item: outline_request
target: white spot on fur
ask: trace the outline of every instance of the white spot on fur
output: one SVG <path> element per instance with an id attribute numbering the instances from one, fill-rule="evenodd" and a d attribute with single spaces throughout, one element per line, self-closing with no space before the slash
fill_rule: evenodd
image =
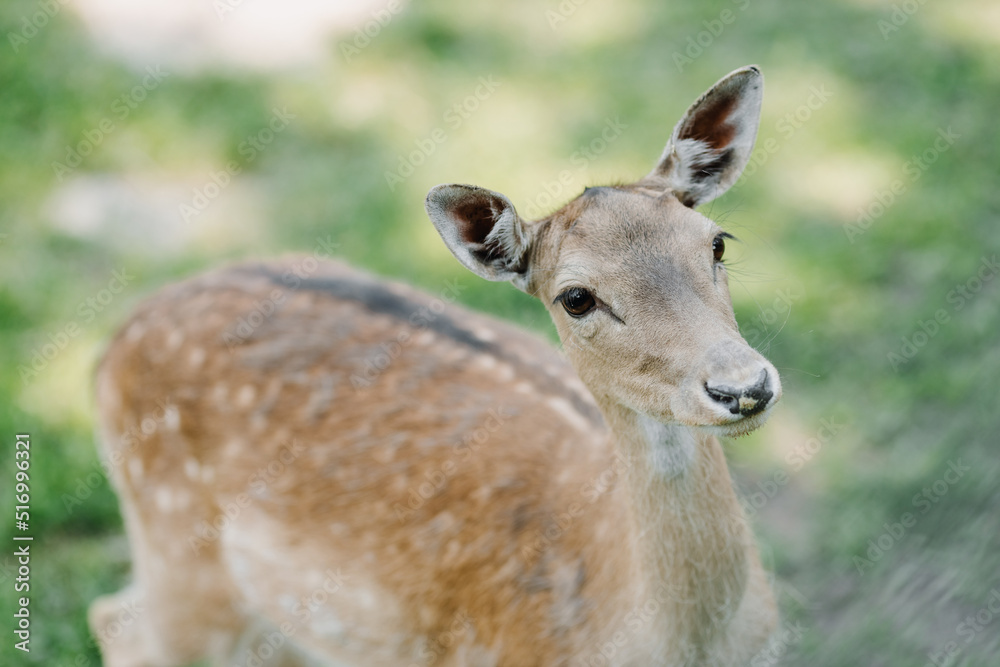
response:
<path id="1" fill-rule="evenodd" d="M 201 470 L 201 480 L 205 483 L 211 483 L 214 479 L 214 471 L 213 467 L 209 466 L 203 466 Z"/>
<path id="2" fill-rule="evenodd" d="M 246 384 L 241 387 L 236 395 L 235 402 L 238 407 L 242 408 L 246 408 L 250 406 L 256 396 L 256 388 L 250 384 Z"/>
<path id="3" fill-rule="evenodd" d="M 371 608 L 375 608 L 377 600 L 375 595 L 370 591 L 366 589 L 360 589 L 356 591 L 355 599 L 364 607 Z"/>
<path id="4" fill-rule="evenodd" d="M 415 345 L 425 346 L 435 342 L 436 336 L 430 331 L 426 330 L 422 330 L 412 337 Z"/>
<path id="5" fill-rule="evenodd" d="M 313 633 L 319 636 L 337 639 L 342 638 L 345 634 L 345 627 L 342 621 L 334 616 L 328 606 L 320 606 L 314 615 L 310 626 Z"/>
<path id="6" fill-rule="evenodd" d="M 200 347 L 193 348 L 189 355 L 189 364 L 194 368 L 199 368 L 204 362 L 206 357 L 206 353 L 204 349 Z"/>
<path id="7" fill-rule="evenodd" d="M 497 338 L 496 333 L 490 329 L 484 328 L 479 328 L 474 331 L 475 336 L 481 340 L 487 342 L 494 342 Z"/>
<path id="8" fill-rule="evenodd" d="M 180 414 L 178 409 L 176 406 L 170 405 L 164 411 L 164 422 L 167 430 L 178 431 L 180 427 Z"/>
<path id="9" fill-rule="evenodd" d="M 158 509 L 163 512 L 171 512 L 173 508 L 173 499 L 171 490 L 163 486 L 157 488 L 155 495 L 155 502 Z"/>
<path id="10" fill-rule="evenodd" d="M 195 480 L 199 479 L 200 467 L 196 459 L 192 458 L 187 458 L 184 463 L 184 468 L 186 476 L 191 480 Z"/>
<path id="11" fill-rule="evenodd" d="M 229 551 L 229 566 L 234 576 L 233 581 L 246 592 L 248 591 L 247 585 L 249 584 L 252 572 L 250 561 L 243 552 Z M 238 543 L 243 534 L 234 531 L 226 531 L 225 534 L 229 541 L 235 541 Z M 245 549 L 246 545 L 240 545 Z"/>
<path id="12" fill-rule="evenodd" d="M 394 460 L 397 450 L 396 446 L 390 445 L 379 446 L 375 448 L 372 453 L 372 458 L 380 464 L 385 465 L 390 463 Z"/>
<path id="13" fill-rule="evenodd" d="M 245 447 L 245 442 L 239 438 L 232 438 L 225 444 L 225 452 L 228 457 L 235 457 L 241 454 Z"/>
<path id="14" fill-rule="evenodd" d="M 173 329 L 168 335 L 166 342 L 166 347 L 168 351 L 175 351 L 182 345 L 184 338 L 183 333 L 177 329 Z"/>
<path id="15" fill-rule="evenodd" d="M 484 645 L 476 643 L 470 643 L 472 640 L 471 635 L 468 641 L 463 640 L 462 644 L 457 645 L 456 650 L 456 664 L 476 665 L 480 667 L 497 667 L 499 661 L 495 651 Z"/>
<path id="16" fill-rule="evenodd" d="M 143 475 L 143 464 L 141 458 L 134 457 L 128 460 L 128 470 L 131 478 L 134 481 L 140 480 Z"/>
<path id="17" fill-rule="evenodd" d="M 314 420 L 323 416 L 330 408 L 336 393 L 335 389 L 336 385 L 334 375 L 326 373 L 322 375 L 315 380 L 314 385 L 316 388 L 310 395 L 307 403 L 304 408 L 304 412 L 307 419 Z"/>
<path id="18" fill-rule="evenodd" d="M 498 363 L 494 356 L 486 354 L 479 354 L 473 360 L 473 364 L 478 370 L 491 371 L 497 367 Z"/>
<path id="19" fill-rule="evenodd" d="M 134 343 L 141 339 L 144 335 L 146 330 L 144 325 L 139 322 L 134 322 L 128 329 L 126 332 L 126 341 Z"/>

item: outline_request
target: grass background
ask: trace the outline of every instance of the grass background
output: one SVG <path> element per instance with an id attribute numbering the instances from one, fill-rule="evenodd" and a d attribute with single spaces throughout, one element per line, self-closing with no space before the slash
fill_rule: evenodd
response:
<path id="1" fill-rule="evenodd" d="M 348 61 L 342 46 L 353 45 L 355 23 L 330 38 L 322 62 L 282 71 L 231 67 L 175 68 L 121 119 L 115 102 L 143 80 L 145 64 L 116 57 L 91 37 L 73 10 L 64 7 L 23 45 L 11 42 L 40 4 L 11 0 L 0 5 L 0 291 L 0 518 L 0 541 L 13 545 L 13 433 L 32 435 L 32 653 L 12 649 L 14 548 L 0 549 L 0 663 L 91 666 L 101 663 L 84 624 L 88 601 L 127 582 L 129 565 L 115 498 L 98 469 L 93 437 L 92 368 L 105 342 L 136 302 L 166 283 L 230 259 L 309 250 L 328 236 L 351 263 L 437 291 L 457 278 L 466 304 L 555 337 L 543 308 L 515 290 L 476 279 L 452 260 L 422 213 L 426 189 L 440 182 L 471 182 L 502 191 L 528 213 L 542 207 L 560 172 L 569 169 L 573 183 L 555 198 L 563 202 L 587 185 L 640 177 L 652 166 L 674 123 L 693 99 L 720 76 L 743 64 L 758 63 L 766 76 L 765 105 L 754 166 L 731 192 L 703 209 L 742 239 L 731 262 L 735 306 L 745 333 L 782 371 L 786 398 L 768 427 L 727 447 L 738 484 L 752 505 L 765 559 L 775 573 L 785 619 L 806 631 L 775 651 L 783 665 L 926 665 L 952 643 L 960 650 L 946 664 L 988 666 L 1000 661 L 1000 618 L 985 607 L 1000 584 L 1000 500 L 996 379 L 1000 373 L 998 280 L 977 280 L 977 272 L 1000 248 L 997 110 L 1000 106 L 1000 11 L 985 1 L 887 3 L 876 0 L 793 2 L 520 1 L 483 5 L 432 0 L 410 4 Z M 447 138 L 392 190 L 385 175 L 438 127 Z M 58 175 L 52 166 L 108 119 L 114 127 L 71 173 Z M 197 216 L 182 210 L 232 160 L 241 171 Z M 861 573 L 857 559 L 908 511 L 917 521 Z M 268 125 L 277 106 L 296 116 L 251 160 L 240 145 Z M 448 110 L 475 92 L 482 76 L 501 84 L 456 127 Z M 25 371 L 36 352 L 74 322 L 79 332 L 35 373 Z M 592 160 L 576 160 L 611 118 L 628 126 Z M 99 298 L 117 269 L 134 277 L 123 291 L 91 313 L 87 298 Z M 947 129 L 958 136 L 923 170 L 912 164 Z M 958 460 L 971 469 L 953 484 L 935 485 Z M 940 310 L 947 318 L 930 338 L 915 336 Z M 959 625 L 979 612 L 980 628 L 970 636 Z M 905 340 L 924 343 L 900 363 Z M 862 234 L 857 222 L 865 210 L 875 213 Z M 927 487 L 934 503 L 915 499 Z"/>

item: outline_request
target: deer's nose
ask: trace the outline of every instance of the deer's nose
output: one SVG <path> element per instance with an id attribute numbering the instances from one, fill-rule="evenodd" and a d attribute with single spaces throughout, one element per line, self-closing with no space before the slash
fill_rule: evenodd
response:
<path id="1" fill-rule="evenodd" d="M 766 368 L 763 368 L 755 383 L 741 387 L 737 387 L 706 382 L 705 389 L 709 397 L 727 409 L 734 415 L 751 416 L 764 410 L 772 399 L 773 393 L 768 387 L 768 373 Z"/>

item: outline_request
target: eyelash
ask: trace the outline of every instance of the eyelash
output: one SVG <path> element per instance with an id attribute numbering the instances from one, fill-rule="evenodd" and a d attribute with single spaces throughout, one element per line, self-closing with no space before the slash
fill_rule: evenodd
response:
<path id="1" fill-rule="evenodd" d="M 737 240 L 734 236 L 726 232 L 719 232 L 713 239 L 712 243 L 713 257 L 716 263 L 724 263 L 725 243 L 725 239 Z M 716 247 L 717 243 L 722 245 L 720 249 Z"/>

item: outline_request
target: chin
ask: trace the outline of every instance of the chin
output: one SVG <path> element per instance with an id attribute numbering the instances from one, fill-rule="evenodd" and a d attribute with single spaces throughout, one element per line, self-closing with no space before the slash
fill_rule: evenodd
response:
<path id="1" fill-rule="evenodd" d="M 713 410 L 700 406 L 687 414 L 666 410 L 644 410 L 633 408 L 636 412 L 660 423 L 680 425 L 705 431 L 718 437 L 731 438 L 738 438 L 749 434 L 764 425 L 772 413 L 777 401 L 772 401 L 768 407 L 759 413 L 748 416 L 736 416 L 720 410 Z"/>
<path id="2" fill-rule="evenodd" d="M 769 408 L 755 415 L 740 418 L 727 423 L 717 424 L 707 424 L 702 426 L 707 430 L 720 437 L 737 438 L 747 435 L 762 426 L 768 420 L 773 408 Z"/>

